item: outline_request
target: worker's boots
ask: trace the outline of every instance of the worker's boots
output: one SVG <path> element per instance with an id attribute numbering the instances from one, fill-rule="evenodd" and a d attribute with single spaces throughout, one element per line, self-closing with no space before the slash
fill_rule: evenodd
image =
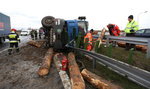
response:
<path id="1" fill-rule="evenodd" d="M 16 50 L 17 54 L 19 52 L 19 48 L 17 48 Z"/>
<path id="2" fill-rule="evenodd" d="M 8 49 L 8 54 L 11 55 L 12 49 Z"/>

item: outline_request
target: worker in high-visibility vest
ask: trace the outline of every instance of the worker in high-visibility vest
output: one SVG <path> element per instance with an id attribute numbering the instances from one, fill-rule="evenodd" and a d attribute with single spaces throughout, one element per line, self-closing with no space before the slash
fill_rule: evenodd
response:
<path id="1" fill-rule="evenodd" d="M 88 37 L 88 44 L 86 50 L 91 51 L 92 49 L 92 44 L 93 36 L 92 35 L 94 30 L 92 28 L 86 35 L 84 38 L 84 44 L 86 40 Z"/>
<path id="2" fill-rule="evenodd" d="M 115 24 L 108 24 L 107 27 L 109 30 L 110 35 L 115 36 L 119 36 L 120 35 L 120 31 L 119 27 Z"/>
<path id="3" fill-rule="evenodd" d="M 10 45 L 9 49 L 8 50 L 9 55 L 11 55 L 12 50 L 15 45 L 16 51 L 17 52 L 19 52 L 18 42 L 20 42 L 19 36 L 16 32 L 16 29 L 11 29 L 11 31 L 9 35 L 8 36 L 9 41 Z"/>
<path id="4" fill-rule="evenodd" d="M 126 26 L 125 31 L 127 37 L 131 37 L 135 36 L 135 33 L 138 29 L 139 31 L 139 26 L 138 22 L 135 21 L 133 15 L 131 15 L 128 17 L 128 21 L 129 21 Z M 135 44 L 132 44 L 126 43 L 126 49 L 129 50 L 131 48 L 135 48 Z"/>

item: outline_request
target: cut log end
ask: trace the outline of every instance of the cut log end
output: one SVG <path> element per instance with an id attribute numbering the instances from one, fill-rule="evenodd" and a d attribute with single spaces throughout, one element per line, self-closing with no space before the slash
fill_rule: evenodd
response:
<path id="1" fill-rule="evenodd" d="M 39 68 L 38 73 L 39 76 L 44 76 L 48 74 L 49 72 L 50 71 L 46 68 Z"/>

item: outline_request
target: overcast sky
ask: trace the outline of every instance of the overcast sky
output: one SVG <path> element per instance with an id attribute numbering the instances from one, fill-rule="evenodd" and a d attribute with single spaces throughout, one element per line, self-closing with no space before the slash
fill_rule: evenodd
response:
<path id="1" fill-rule="evenodd" d="M 93 28 L 94 29 L 99 30 L 106 26 L 108 23 L 112 23 L 116 24 L 122 29 L 124 29 L 127 23 L 127 18 L 130 14 L 134 15 L 136 22 L 138 19 L 140 26 L 140 28 L 150 28 L 150 5 L 149 7 L 150 1 L 148 0 L 1 0 L 0 11 L 1 12 L 11 17 L 11 27 L 14 28 L 29 28 L 27 27 L 37 28 L 41 27 L 41 19 L 45 16 L 51 15 L 57 18 L 62 18 L 68 20 L 77 19 L 79 15 L 80 16 L 86 16 L 87 20 L 88 22 L 89 20 L 89 29 Z M 147 13 L 143 13 L 144 11 L 148 11 Z"/>

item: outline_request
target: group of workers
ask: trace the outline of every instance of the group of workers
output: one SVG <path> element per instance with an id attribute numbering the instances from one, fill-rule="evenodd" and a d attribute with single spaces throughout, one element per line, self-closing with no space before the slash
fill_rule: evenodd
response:
<path id="1" fill-rule="evenodd" d="M 130 15 L 128 18 L 128 22 L 124 31 L 125 32 L 127 37 L 133 37 L 134 36 L 136 31 L 139 30 L 139 25 L 138 24 L 134 19 L 133 15 Z M 119 27 L 115 24 L 108 24 L 107 27 L 109 31 L 110 35 L 115 36 L 119 36 L 120 35 L 120 31 Z M 84 43 L 87 38 L 89 39 L 87 48 L 86 49 L 86 50 L 91 51 L 92 49 L 92 42 L 93 36 L 92 38 L 93 30 L 92 28 L 86 35 L 84 38 Z M 126 43 L 126 50 L 128 50 L 132 48 L 135 48 L 135 44 L 132 44 Z"/>
<path id="2" fill-rule="evenodd" d="M 37 40 L 38 33 L 39 35 L 39 39 L 41 39 L 41 37 L 44 32 L 42 28 L 39 29 L 39 34 L 36 29 L 32 29 L 30 33 L 32 40 Z"/>
<path id="3" fill-rule="evenodd" d="M 12 53 L 13 48 L 15 47 L 16 51 L 16 52 L 20 52 L 19 51 L 18 43 L 21 42 L 19 36 L 16 32 L 16 29 L 11 29 L 11 31 L 8 36 L 7 38 L 9 39 L 10 46 L 8 50 L 8 54 L 11 55 Z M 37 40 L 37 34 L 38 36 L 37 30 L 32 29 L 30 33 L 32 40 Z M 43 34 L 43 30 L 41 29 L 39 29 L 39 39 L 41 39 L 41 35 Z"/>
<path id="4" fill-rule="evenodd" d="M 8 34 L 9 43 L 10 41 L 10 46 L 8 50 L 8 54 L 10 55 L 12 54 L 12 50 L 15 45 L 16 51 L 17 52 L 19 52 L 18 42 L 20 42 L 19 36 L 16 32 L 16 29 L 11 29 L 11 31 L 9 35 Z M 127 36 L 129 37 L 134 36 L 135 32 L 139 29 L 139 25 L 138 24 L 134 19 L 133 15 L 131 15 L 128 17 L 128 21 L 130 22 L 128 22 L 124 31 L 125 31 L 126 35 Z M 110 35 L 115 36 L 119 36 L 120 34 L 120 30 L 118 26 L 114 24 L 108 24 L 107 27 L 109 31 Z M 92 49 L 92 42 L 93 38 L 92 35 L 94 31 L 92 28 L 86 35 L 84 38 L 84 43 L 85 41 L 88 37 L 88 44 L 86 49 L 89 51 L 93 50 Z M 37 31 L 32 29 L 32 31 L 30 33 L 32 39 L 34 40 L 35 39 L 36 41 L 37 37 Z M 126 49 L 129 50 L 130 48 L 134 48 L 136 46 L 133 44 L 126 43 Z M 44 29 L 40 28 L 39 33 L 39 37 L 41 40 L 41 34 L 43 34 L 43 30 Z"/>

